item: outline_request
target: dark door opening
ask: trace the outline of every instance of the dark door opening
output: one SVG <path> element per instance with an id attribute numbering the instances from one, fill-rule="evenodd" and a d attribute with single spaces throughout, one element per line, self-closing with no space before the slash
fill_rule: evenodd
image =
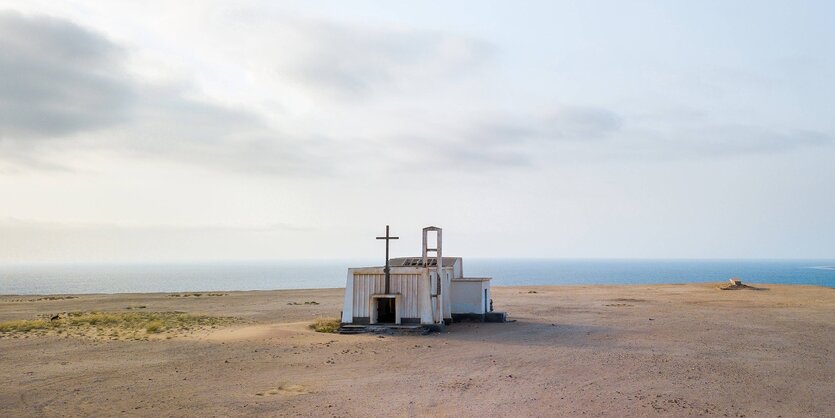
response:
<path id="1" fill-rule="evenodd" d="M 378 298 L 377 301 L 377 323 L 389 323 L 393 324 L 396 320 L 395 310 L 396 306 L 394 298 Z"/>

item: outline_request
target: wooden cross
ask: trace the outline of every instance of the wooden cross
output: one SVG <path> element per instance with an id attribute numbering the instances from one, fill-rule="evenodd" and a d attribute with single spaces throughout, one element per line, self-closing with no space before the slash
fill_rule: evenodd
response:
<path id="1" fill-rule="evenodd" d="M 385 266 L 384 270 L 386 287 L 385 288 L 385 293 L 390 295 L 390 275 L 389 252 L 389 241 L 393 239 L 399 239 L 399 237 L 394 237 L 390 236 L 389 225 L 386 225 L 386 235 L 383 237 L 376 237 L 376 239 L 381 240 L 386 240 Z"/>

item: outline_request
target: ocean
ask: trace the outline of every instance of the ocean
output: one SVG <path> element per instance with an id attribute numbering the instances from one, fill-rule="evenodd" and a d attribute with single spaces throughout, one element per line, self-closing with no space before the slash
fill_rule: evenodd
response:
<path id="1" fill-rule="evenodd" d="M 0 264 L 0 294 L 59 294 L 149 292 L 215 291 L 317 288 L 344 287 L 347 267 L 379 265 L 379 261 L 359 260 L 332 260 L 328 261 L 259 261 L 149 264 Z M 725 282 L 732 277 L 739 277 L 745 283 L 764 284 L 773 283 L 818 285 L 835 288 L 835 260 L 582 260 L 560 259 L 490 259 L 464 258 L 465 276 L 478 277 L 493 277 L 493 286 L 513 285 L 649 284 L 658 283 Z"/>

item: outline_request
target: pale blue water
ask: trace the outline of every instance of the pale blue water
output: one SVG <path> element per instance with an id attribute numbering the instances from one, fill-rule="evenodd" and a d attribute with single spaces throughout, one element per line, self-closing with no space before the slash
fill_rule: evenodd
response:
<path id="1" fill-rule="evenodd" d="M 342 260 L 338 261 L 283 261 L 163 264 L 78 264 L 0 265 L 0 294 L 106 293 L 253 290 L 344 287 L 347 267 L 380 264 L 370 260 Z M 732 277 L 739 277 L 745 282 L 765 284 L 770 283 L 807 284 L 835 287 L 835 260 L 654 260 L 476 259 L 468 258 L 463 260 L 465 276 L 489 276 L 494 278 L 493 285 L 633 284 L 704 282 L 723 282 Z"/>

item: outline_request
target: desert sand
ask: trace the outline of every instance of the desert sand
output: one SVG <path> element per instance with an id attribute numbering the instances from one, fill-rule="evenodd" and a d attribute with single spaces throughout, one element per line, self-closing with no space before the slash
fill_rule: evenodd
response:
<path id="1" fill-rule="evenodd" d="M 160 312 L 175 311 L 242 318 L 240 323 L 150 341 L 112 340 L 60 335 L 0 337 L 0 416 L 600 416 L 835 416 L 835 289 L 810 286 L 762 285 L 763 290 L 721 291 L 716 284 L 681 285 L 497 287 L 492 291 L 496 310 L 507 311 L 515 323 L 455 323 L 440 333 L 425 335 L 345 335 L 317 333 L 307 327 L 315 317 L 337 317 L 341 309 L 342 289 L 228 292 L 221 296 L 175 297 L 161 294 L 81 295 L 74 299 L 38 300 L 34 297 L 0 296 L 0 321 L 34 318 L 39 315 L 76 311 L 124 311 L 128 307 Z"/>

